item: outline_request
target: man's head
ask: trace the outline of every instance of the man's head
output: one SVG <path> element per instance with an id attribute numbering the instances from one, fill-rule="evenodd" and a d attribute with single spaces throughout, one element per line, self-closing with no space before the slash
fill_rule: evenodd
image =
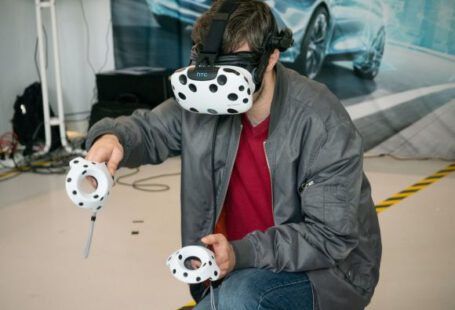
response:
<path id="1" fill-rule="evenodd" d="M 191 56 L 193 65 L 177 70 L 171 77 L 171 83 L 178 102 L 184 109 L 197 113 L 214 114 L 237 114 L 247 112 L 251 107 L 267 84 L 267 89 L 273 89 L 274 68 L 279 58 L 279 52 L 288 48 L 292 43 L 292 34 L 288 28 L 279 33 L 274 17 L 270 9 L 265 3 L 254 0 L 220 0 L 215 2 L 209 10 L 199 18 L 193 29 L 192 37 L 195 44 Z"/>
<path id="2" fill-rule="evenodd" d="M 264 44 L 268 37 L 276 31 L 276 23 L 272 14 L 271 10 L 268 5 L 262 2 L 254 0 L 238 0 L 239 4 L 237 8 L 232 14 L 229 19 L 223 37 L 221 50 L 223 54 L 230 54 L 236 51 L 246 43 L 252 52 L 263 53 Z M 192 39 L 196 47 L 196 52 L 200 51 L 201 45 L 207 34 L 213 19 L 223 1 L 219 0 L 214 2 L 210 9 L 201 16 L 196 22 L 193 28 L 192 35 Z"/>

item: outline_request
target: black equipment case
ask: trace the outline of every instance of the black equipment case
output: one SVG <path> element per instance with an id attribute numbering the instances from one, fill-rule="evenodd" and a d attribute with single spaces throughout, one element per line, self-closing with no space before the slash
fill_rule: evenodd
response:
<path id="1" fill-rule="evenodd" d="M 96 74 L 96 82 L 98 97 L 98 102 L 92 106 L 89 123 L 89 127 L 99 120 L 105 117 L 115 117 L 132 114 L 137 109 L 152 109 L 160 103 L 171 96 L 172 94 L 168 77 L 170 72 L 164 68 L 142 67 L 133 67 Z"/>

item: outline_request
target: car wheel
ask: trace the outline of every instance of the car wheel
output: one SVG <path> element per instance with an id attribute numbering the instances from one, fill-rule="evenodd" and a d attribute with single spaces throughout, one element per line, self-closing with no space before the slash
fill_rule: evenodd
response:
<path id="1" fill-rule="evenodd" d="M 316 77 L 320 70 L 324 61 L 326 50 L 329 23 L 328 12 L 324 7 L 321 7 L 316 10 L 311 19 L 306 30 L 301 46 L 300 54 L 294 63 L 297 70 L 308 77 L 312 79 Z"/>
<path id="2" fill-rule="evenodd" d="M 368 79 L 372 80 L 377 76 L 381 63 L 384 51 L 385 43 L 385 31 L 382 27 L 372 41 L 370 46 L 365 53 L 362 54 L 355 59 L 353 65 L 354 73 L 358 76 L 364 79 Z"/>

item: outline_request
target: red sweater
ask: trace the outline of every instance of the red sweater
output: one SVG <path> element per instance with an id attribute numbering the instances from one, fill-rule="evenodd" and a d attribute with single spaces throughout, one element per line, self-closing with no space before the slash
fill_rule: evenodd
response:
<path id="1" fill-rule="evenodd" d="M 245 235 L 255 230 L 265 230 L 274 225 L 272 206 L 271 181 L 270 174 L 265 153 L 265 148 L 264 143 L 268 135 L 270 118 L 269 117 L 253 128 L 245 113 L 242 117 L 243 129 L 240 139 L 239 146 L 230 181 L 223 209 L 215 230 L 216 233 L 222 233 L 231 241 L 242 239 Z"/>

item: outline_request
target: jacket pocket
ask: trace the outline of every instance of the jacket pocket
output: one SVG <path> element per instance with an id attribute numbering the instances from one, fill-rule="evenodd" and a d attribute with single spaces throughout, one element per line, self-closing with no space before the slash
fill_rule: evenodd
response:
<path id="1" fill-rule="evenodd" d="M 302 201 L 303 210 L 304 216 L 308 216 L 311 218 L 316 218 L 318 222 L 322 223 L 330 229 L 334 233 L 342 235 L 350 235 L 354 233 L 356 229 L 355 220 L 355 206 L 347 199 L 348 193 L 345 185 L 340 182 L 328 184 L 325 180 L 319 180 L 315 179 L 302 183 L 298 188 Z"/>
<path id="2" fill-rule="evenodd" d="M 339 234 L 348 235 L 354 234 L 356 229 L 355 220 L 355 206 L 351 204 L 347 197 L 347 190 L 343 184 L 329 184 L 324 186 L 324 200 L 323 204 L 324 214 L 324 221 Z"/>
<path id="3" fill-rule="evenodd" d="M 318 183 L 314 180 L 309 180 L 311 181 L 306 181 L 301 184 L 298 189 L 301 199 L 303 217 L 310 218 L 317 222 L 322 222 L 324 217 L 323 206 L 323 187 Z"/>

